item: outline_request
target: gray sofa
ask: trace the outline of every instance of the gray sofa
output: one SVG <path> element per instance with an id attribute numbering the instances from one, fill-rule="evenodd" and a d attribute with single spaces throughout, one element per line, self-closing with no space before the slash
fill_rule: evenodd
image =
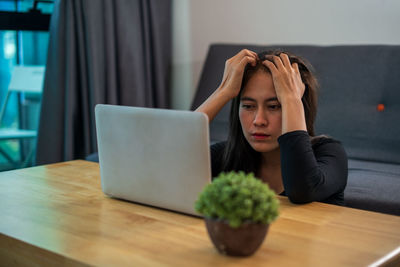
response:
<path id="1" fill-rule="evenodd" d="M 257 52 L 278 48 L 289 51 L 306 59 L 312 64 L 320 84 L 318 112 L 316 126 L 316 134 L 327 134 L 341 141 L 344 146 L 349 158 L 349 171 L 348 182 L 345 192 L 346 206 L 391 214 L 400 215 L 400 46 L 369 45 L 361 46 L 299 46 L 265 46 L 222 44 L 215 44 L 210 46 L 192 106 L 192 110 L 197 107 L 217 88 L 222 78 L 225 61 L 243 48 L 247 48 Z M 211 143 L 226 140 L 230 105 L 227 105 L 210 124 L 210 133 Z"/>

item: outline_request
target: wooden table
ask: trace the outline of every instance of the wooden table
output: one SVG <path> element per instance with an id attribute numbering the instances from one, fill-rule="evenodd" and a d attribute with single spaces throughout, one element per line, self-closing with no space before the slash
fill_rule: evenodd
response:
<path id="1" fill-rule="evenodd" d="M 52 265 L 82 266 L 89 265 L 116 266 L 157 266 L 161 265 L 184 266 L 364 266 L 375 263 L 384 256 L 390 254 L 384 261 L 391 266 L 400 266 L 399 252 L 394 250 L 400 246 L 400 217 L 318 203 L 299 205 L 291 204 L 285 197 L 279 197 L 281 204 L 280 216 L 272 225 L 265 241 L 260 249 L 253 256 L 246 258 L 234 258 L 218 254 L 208 237 L 203 220 L 198 218 L 109 198 L 104 195 L 101 190 L 98 164 L 84 161 L 67 162 L 0 173 L 0 266 L 31 265 L 47 266 Z"/>

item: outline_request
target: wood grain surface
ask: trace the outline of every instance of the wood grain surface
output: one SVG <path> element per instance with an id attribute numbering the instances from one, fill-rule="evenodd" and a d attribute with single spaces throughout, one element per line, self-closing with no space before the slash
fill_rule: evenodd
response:
<path id="1" fill-rule="evenodd" d="M 399 252 L 394 250 L 400 246 L 400 217 L 319 203 L 300 205 L 291 204 L 286 197 L 279 197 L 281 204 L 279 217 L 271 226 L 262 247 L 252 256 L 247 258 L 238 258 L 221 255 L 215 250 L 208 236 L 203 219 L 111 198 L 102 193 L 98 163 L 83 161 L 66 162 L 0 173 L 0 266 L 85 266 L 89 265 L 104 266 L 299 266 L 367 266 L 375 263 L 400 266 Z"/>

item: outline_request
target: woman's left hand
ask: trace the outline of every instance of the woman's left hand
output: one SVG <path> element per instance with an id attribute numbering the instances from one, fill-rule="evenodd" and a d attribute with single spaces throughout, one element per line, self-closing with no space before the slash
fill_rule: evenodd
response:
<path id="1" fill-rule="evenodd" d="M 301 100 L 305 90 L 305 86 L 302 81 L 298 65 L 299 64 L 295 63 L 291 64 L 289 58 L 287 54 L 282 53 L 278 56 L 271 56 L 271 58 L 264 61 L 263 60 L 263 64 L 268 67 L 271 72 L 278 100 L 282 104 L 289 100 Z"/>
<path id="2" fill-rule="evenodd" d="M 289 58 L 286 54 L 282 53 L 278 56 L 274 56 L 269 60 L 263 61 L 263 64 L 269 68 L 271 72 L 274 85 L 278 100 L 281 104 L 282 108 L 282 134 L 293 131 L 300 130 L 307 131 L 304 108 L 301 99 L 305 90 L 305 86 L 302 81 L 299 69 L 297 63 L 291 64 Z"/>

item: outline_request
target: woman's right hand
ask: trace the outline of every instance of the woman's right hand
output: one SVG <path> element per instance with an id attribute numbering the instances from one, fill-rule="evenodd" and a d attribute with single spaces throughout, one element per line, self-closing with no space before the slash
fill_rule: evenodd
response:
<path id="1" fill-rule="evenodd" d="M 219 87 L 214 92 L 201 106 L 196 109 L 197 112 L 201 112 L 206 114 L 211 122 L 213 119 L 223 107 L 227 103 L 233 98 L 239 94 L 244 72 L 246 65 L 250 63 L 251 65 L 255 66 L 257 61 L 257 55 L 256 53 L 246 49 L 244 49 L 234 56 L 226 61 L 224 73 L 222 81 Z"/>
<path id="2" fill-rule="evenodd" d="M 231 98 L 235 97 L 239 94 L 245 68 L 247 64 L 252 64 L 250 65 L 255 66 L 258 58 L 256 53 L 247 49 L 243 49 L 237 54 L 231 58 L 226 61 L 225 66 L 223 78 L 218 90 L 223 91 Z"/>

